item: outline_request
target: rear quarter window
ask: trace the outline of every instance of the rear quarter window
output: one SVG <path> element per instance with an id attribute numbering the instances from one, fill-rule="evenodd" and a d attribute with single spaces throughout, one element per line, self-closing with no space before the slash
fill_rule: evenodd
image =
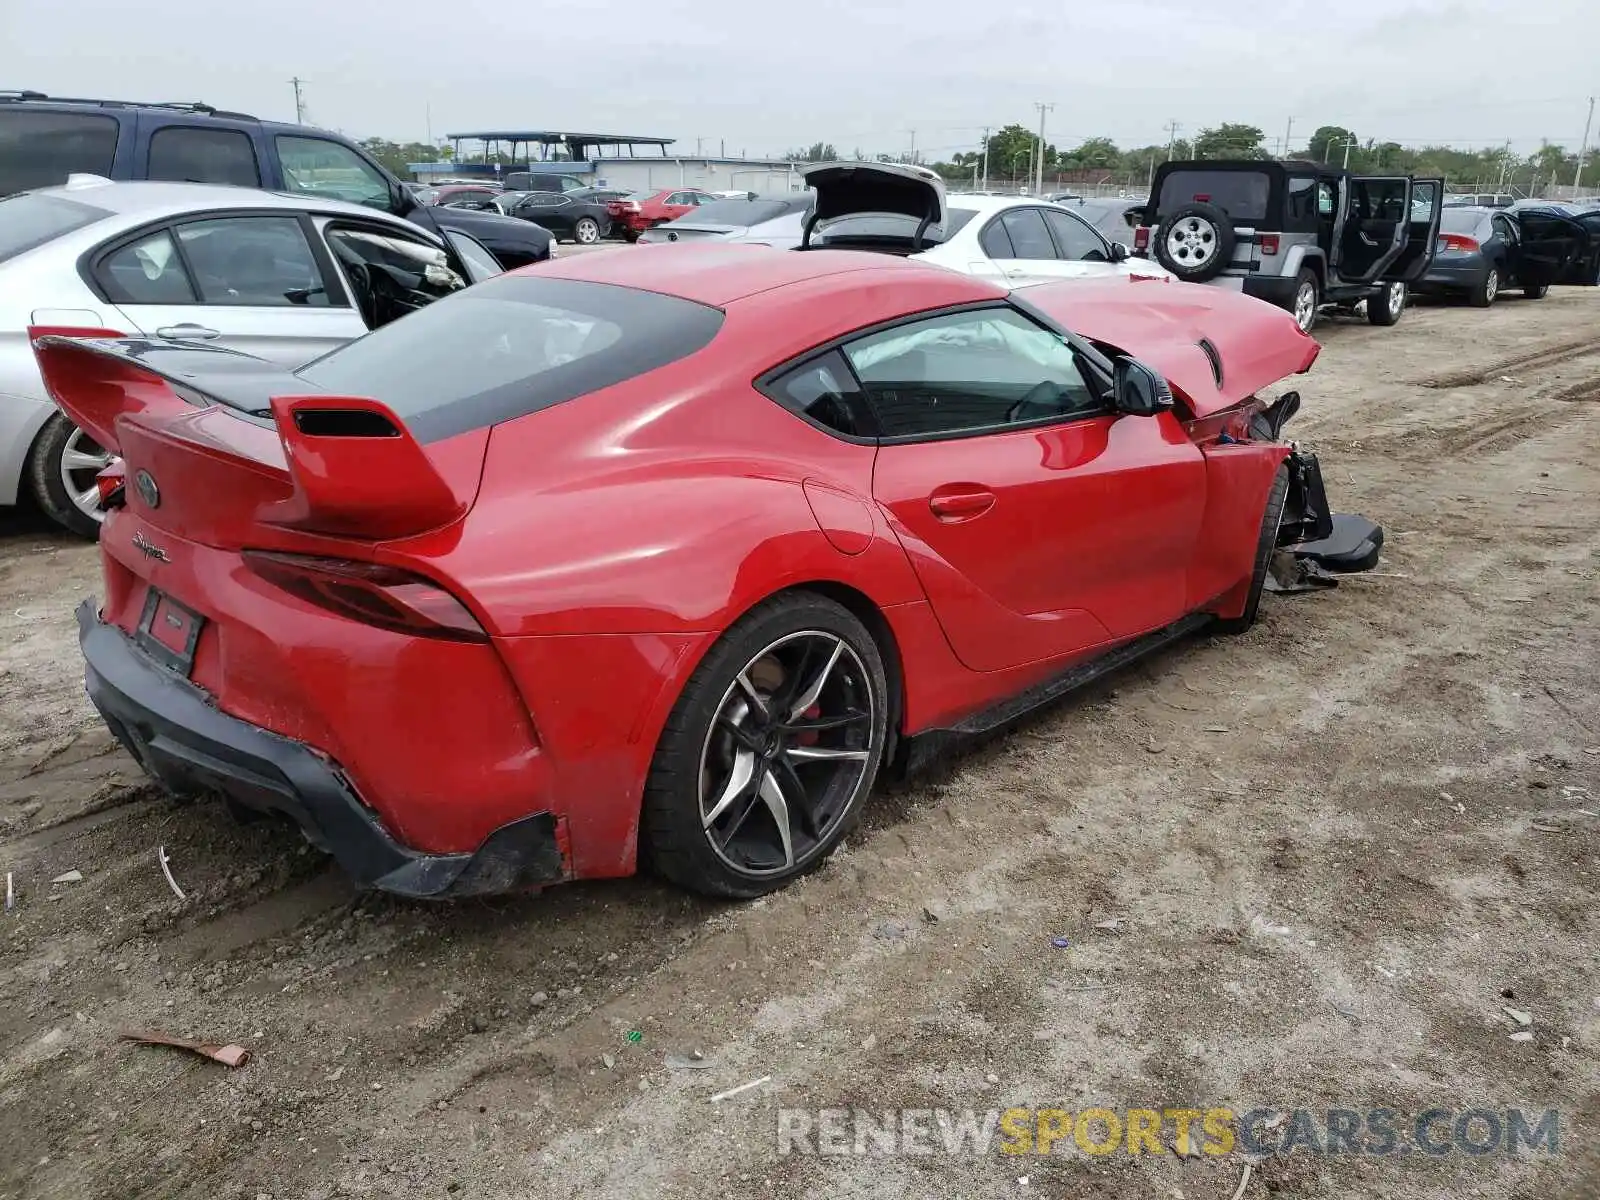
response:
<path id="1" fill-rule="evenodd" d="M 101 114 L 28 111 L 0 108 L 0 195 L 61 184 L 73 173 L 87 173 L 110 177 L 120 128 L 115 118 Z"/>
<path id="2" fill-rule="evenodd" d="M 1235 222 L 1258 222 L 1267 219 L 1271 180 L 1267 174 L 1247 170 L 1223 171 L 1181 170 L 1172 172 L 1163 180 L 1158 199 L 1158 219 L 1163 219 L 1181 206 L 1198 201 L 1211 204 L 1221 209 Z"/>
<path id="3" fill-rule="evenodd" d="M 110 215 L 106 210 L 51 195 L 29 194 L 0 198 L 0 262 L 4 262 L 66 234 L 85 227 Z"/>
<path id="4" fill-rule="evenodd" d="M 261 179 L 254 147 L 246 134 L 238 130 L 180 126 L 166 126 L 156 130 L 150 141 L 146 176 L 151 180 L 225 184 L 259 188 Z"/>
<path id="5" fill-rule="evenodd" d="M 439 301 L 327 354 L 296 373 L 310 384 L 326 392 L 375 398 L 391 408 L 421 442 L 433 441 L 535 412 L 638 376 L 695 353 L 711 342 L 723 323 L 722 311 L 688 300 L 614 285 L 510 275 L 496 278 Z"/>

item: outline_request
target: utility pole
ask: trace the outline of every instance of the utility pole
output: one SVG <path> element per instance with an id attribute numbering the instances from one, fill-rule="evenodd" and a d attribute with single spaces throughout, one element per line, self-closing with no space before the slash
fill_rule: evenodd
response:
<path id="1" fill-rule="evenodd" d="M 1290 141 L 1294 122 L 1294 118 L 1291 115 L 1288 119 L 1281 152 L 1280 157 L 1286 159 L 1288 158 Z"/>
<path id="2" fill-rule="evenodd" d="M 1169 139 L 1167 144 L 1166 157 L 1169 161 L 1171 159 L 1178 131 L 1183 127 L 1175 120 L 1170 120 L 1167 126 L 1167 130 L 1169 134 Z"/>
<path id="3" fill-rule="evenodd" d="M 1046 114 L 1054 109 L 1055 105 L 1036 101 L 1035 106 L 1039 112 L 1039 130 L 1037 148 L 1035 159 L 1035 196 L 1042 195 L 1043 191 L 1043 184 L 1045 145 L 1044 135 Z"/>
<path id="4" fill-rule="evenodd" d="M 1593 122 L 1596 101 L 1594 96 L 1588 99 L 1588 114 L 1578 155 L 1573 187 L 1575 200 L 1577 198 L 1576 193 L 1580 186 L 1585 164 L 1585 158 L 1587 153 L 1590 133 Z"/>
<path id="5" fill-rule="evenodd" d="M 1357 140 L 1354 135 L 1348 135 L 1345 140 L 1344 146 L 1343 169 L 1348 171 L 1350 150 Z"/>
<path id="6" fill-rule="evenodd" d="M 979 191 L 988 191 L 987 184 L 989 165 L 989 128 L 985 127 L 983 133 L 982 160 L 982 181 Z"/>
<path id="7" fill-rule="evenodd" d="M 702 149 L 703 137 L 696 137 L 696 157 L 699 158 L 702 153 Z"/>
<path id="8" fill-rule="evenodd" d="M 303 123 L 304 111 L 301 88 L 303 83 L 308 82 L 294 76 L 290 81 L 294 90 L 296 119 L 296 123 Z"/>
<path id="9" fill-rule="evenodd" d="M 916 160 L 915 141 L 916 133 L 915 129 L 908 130 L 910 138 L 908 156 L 906 161 L 914 164 Z"/>

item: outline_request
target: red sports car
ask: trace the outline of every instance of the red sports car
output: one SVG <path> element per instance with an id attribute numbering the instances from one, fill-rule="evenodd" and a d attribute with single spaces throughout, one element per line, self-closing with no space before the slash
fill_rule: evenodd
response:
<path id="1" fill-rule="evenodd" d="M 1220 290 L 1148 280 L 1058 284 L 1010 294 L 985 281 L 882 254 L 683 246 L 564 261 L 482 283 L 288 373 L 230 350 L 158 341 L 35 338 L 46 380 L 73 420 L 125 461 L 102 485 L 112 508 L 101 535 L 105 595 L 78 610 L 89 693 L 111 729 L 151 775 L 174 789 L 220 791 L 239 805 L 286 814 L 363 884 L 414 896 L 458 895 L 633 873 L 642 857 L 684 887 L 737 898 L 765 893 L 820 863 L 858 815 L 881 769 L 911 766 L 951 737 L 991 729 L 1116 665 L 1192 631 L 1249 627 L 1266 580 L 1371 566 L 1380 532 L 1356 519 L 1334 527 L 1313 458 L 1278 440 L 1298 397 L 1263 403 L 1257 390 L 1310 366 L 1319 348 L 1284 311 Z"/>
<path id="2" fill-rule="evenodd" d="M 615 226 L 623 231 L 625 239 L 632 242 L 645 230 L 678 218 L 692 211 L 699 206 L 713 202 L 717 197 L 698 189 L 681 188 L 663 190 L 648 194 L 639 194 L 607 202 L 607 210 Z"/>

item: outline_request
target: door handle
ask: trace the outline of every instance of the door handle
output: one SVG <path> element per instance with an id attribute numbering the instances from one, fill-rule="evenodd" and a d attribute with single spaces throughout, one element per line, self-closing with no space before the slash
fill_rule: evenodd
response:
<path id="1" fill-rule="evenodd" d="M 933 494 L 929 501 L 929 508 L 937 518 L 945 522 L 957 522 L 971 519 L 989 510 L 995 504 L 996 498 L 992 492 L 978 487 L 968 486 L 939 491 Z"/>
<path id="2" fill-rule="evenodd" d="M 219 331 L 193 323 L 180 323 L 180 324 L 161 327 L 156 330 L 156 334 L 159 338 L 173 340 L 210 340 L 220 337 Z"/>

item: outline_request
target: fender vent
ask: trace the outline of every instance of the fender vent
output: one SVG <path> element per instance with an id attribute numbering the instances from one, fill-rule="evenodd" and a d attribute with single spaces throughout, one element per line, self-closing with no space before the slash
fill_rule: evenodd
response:
<path id="1" fill-rule="evenodd" d="M 1202 338 L 1197 344 L 1208 359 L 1217 388 L 1221 390 L 1224 383 L 1224 373 L 1220 353 L 1213 343 L 1207 338 Z"/>
<path id="2" fill-rule="evenodd" d="M 296 428 L 306 436 L 335 437 L 365 437 L 370 438 L 399 437 L 399 432 L 391 422 L 379 413 L 356 409 L 341 410 L 331 409 L 303 409 L 295 412 L 294 417 Z"/>

